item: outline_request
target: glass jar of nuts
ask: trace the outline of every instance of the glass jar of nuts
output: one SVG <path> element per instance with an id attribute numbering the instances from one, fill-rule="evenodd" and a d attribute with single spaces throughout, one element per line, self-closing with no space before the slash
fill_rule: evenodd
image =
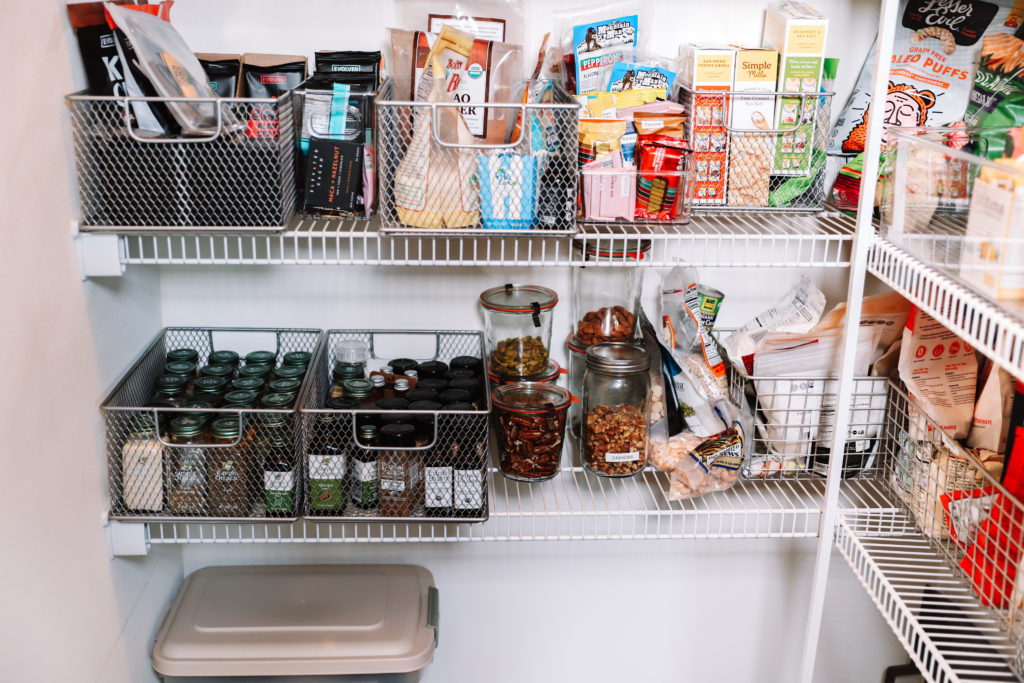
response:
<path id="1" fill-rule="evenodd" d="M 553 477 L 559 472 L 566 421 L 566 413 L 571 401 L 571 395 L 567 389 L 553 384 L 533 383 L 517 383 L 498 386 L 492 394 L 494 421 L 497 430 L 500 470 L 507 478 L 524 481 L 542 481 Z"/>
<path id="2" fill-rule="evenodd" d="M 630 476 L 642 470 L 646 466 L 648 458 L 648 406 L 650 389 L 649 354 L 643 346 L 619 342 L 605 342 L 587 347 L 583 394 L 582 447 L 584 467 L 598 475 L 613 477 Z"/>
<path id="3" fill-rule="evenodd" d="M 548 365 L 553 313 L 559 297 L 553 290 L 541 286 L 507 284 L 486 290 L 480 295 L 480 302 L 485 311 L 486 329 L 490 371 L 502 378 L 515 379 L 534 377 L 543 372 Z"/>
<path id="4" fill-rule="evenodd" d="M 628 242 L 601 245 L 574 243 L 576 258 L 584 263 L 593 262 L 594 266 L 581 265 L 573 269 L 573 304 L 574 336 L 583 347 L 602 342 L 630 342 L 634 340 L 643 273 L 635 266 L 646 258 L 651 247 L 650 240 L 643 240 L 639 244 Z"/>

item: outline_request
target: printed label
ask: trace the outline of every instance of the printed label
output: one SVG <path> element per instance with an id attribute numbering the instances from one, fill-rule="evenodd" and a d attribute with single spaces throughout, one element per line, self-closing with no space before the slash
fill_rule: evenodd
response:
<path id="1" fill-rule="evenodd" d="M 425 467 L 426 507 L 447 507 L 452 505 L 452 489 L 453 471 L 451 467 Z"/>
<path id="2" fill-rule="evenodd" d="M 483 472 L 479 470 L 454 470 L 455 509 L 480 509 L 483 505 Z"/>
<path id="3" fill-rule="evenodd" d="M 997 4 L 976 0 L 919 0 L 908 3 L 902 18 L 902 26 L 915 31 L 932 27 L 948 30 L 952 35 L 956 45 L 964 46 L 973 45 L 983 36 L 984 32 L 995 16 L 998 9 Z"/>
<path id="4" fill-rule="evenodd" d="M 625 47 L 630 47 L 636 45 L 638 14 L 605 21 L 576 26 L 573 27 L 573 49 L 575 57 L 577 93 L 584 94 L 602 90 L 613 64 L 620 61 Z"/>
<path id="5" fill-rule="evenodd" d="M 341 455 L 309 455 L 309 476 L 313 479 L 343 479 L 345 475 L 345 458 Z"/>
<path id="6" fill-rule="evenodd" d="M 294 488 L 295 482 L 295 470 L 281 472 L 277 471 L 265 471 L 264 476 L 264 488 L 268 491 L 290 491 Z"/>
<path id="7" fill-rule="evenodd" d="M 375 502 L 377 498 L 377 462 L 371 462 L 367 463 L 359 461 L 352 461 L 351 496 L 357 503 L 368 504 Z"/>
<path id="8" fill-rule="evenodd" d="M 449 48 L 442 50 L 437 56 L 445 68 L 446 80 L 445 91 L 454 101 L 464 105 L 460 107 L 460 111 L 471 133 L 478 137 L 486 135 L 487 109 L 480 106 L 488 101 L 489 76 L 491 53 L 489 41 L 475 40 L 468 56 Z M 416 100 L 427 101 L 433 77 L 432 65 L 426 62 L 431 47 L 437 39 L 437 35 L 418 31 L 416 43 L 416 57 L 414 71 L 414 81 L 417 85 Z"/>
<path id="9" fill-rule="evenodd" d="M 608 463 L 636 462 L 640 460 L 640 451 L 632 451 L 631 452 L 619 453 L 605 453 L 605 461 Z"/>
<path id="10" fill-rule="evenodd" d="M 405 480 L 387 479 L 380 479 L 380 489 L 384 491 L 392 491 L 401 492 L 405 490 Z"/>
<path id="11" fill-rule="evenodd" d="M 372 482 L 377 480 L 377 462 L 371 462 L 353 461 L 353 468 L 354 478 L 360 482 Z"/>

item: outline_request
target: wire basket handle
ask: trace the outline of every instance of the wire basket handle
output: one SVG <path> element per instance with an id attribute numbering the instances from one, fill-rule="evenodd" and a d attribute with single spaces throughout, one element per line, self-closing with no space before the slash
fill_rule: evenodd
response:
<path id="1" fill-rule="evenodd" d="M 218 139 L 223 131 L 223 105 L 215 106 L 217 122 L 216 128 L 212 135 L 180 138 L 164 137 L 152 138 L 142 137 L 136 133 L 131 124 L 132 119 L 128 104 L 134 101 L 145 101 L 157 99 L 161 101 L 183 101 L 194 102 L 197 98 L 140 98 L 126 97 L 122 99 L 125 125 L 130 137 L 141 143 L 150 144 L 191 143 L 208 143 Z"/>

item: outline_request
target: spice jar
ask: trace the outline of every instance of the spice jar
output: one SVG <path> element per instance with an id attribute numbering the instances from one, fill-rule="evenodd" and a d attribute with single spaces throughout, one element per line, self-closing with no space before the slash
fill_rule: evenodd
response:
<path id="1" fill-rule="evenodd" d="M 650 387 L 649 372 L 649 355 L 642 346 L 619 342 L 608 342 L 589 346 L 586 352 L 586 370 L 584 378 L 582 436 L 584 465 L 591 471 L 603 476 L 630 476 L 642 470 L 647 465 L 647 418 Z"/>
<path id="2" fill-rule="evenodd" d="M 449 362 L 449 377 L 454 378 L 453 372 L 457 370 L 467 370 L 471 372 L 473 377 L 482 377 L 484 369 L 483 363 L 481 359 L 474 356 L 459 356 L 452 358 Z"/>
<path id="3" fill-rule="evenodd" d="M 198 363 L 199 354 L 195 349 L 189 348 L 179 348 L 168 351 L 166 358 L 166 362 L 190 362 L 194 364 Z"/>
<path id="4" fill-rule="evenodd" d="M 584 345 L 613 341 L 620 342 L 630 342 L 634 340 L 642 279 L 642 272 L 635 266 L 647 258 L 652 243 L 648 240 L 643 240 L 636 249 L 623 243 L 619 248 L 578 243 L 573 244 L 576 258 L 585 264 L 573 268 L 573 317 L 575 321 L 575 338 Z M 594 263 L 594 267 L 587 267 L 586 263 Z"/>
<path id="5" fill-rule="evenodd" d="M 581 432 L 583 383 L 586 366 L 586 355 L 587 345 L 581 343 L 571 334 L 566 343 L 569 358 L 568 381 L 568 387 L 575 400 L 571 405 L 568 413 L 570 434 L 578 440 Z"/>
<path id="6" fill-rule="evenodd" d="M 295 379 L 302 380 L 306 371 L 306 366 L 292 365 L 283 365 L 274 372 L 275 379 L 283 380 L 286 379 Z"/>
<path id="7" fill-rule="evenodd" d="M 249 514 L 250 505 L 248 484 L 249 470 L 247 459 L 248 454 L 243 447 L 240 429 L 240 417 L 231 417 L 214 420 L 210 427 L 211 443 L 220 447 L 208 449 L 207 466 L 209 477 L 209 510 L 211 515 L 229 517 L 241 517 Z"/>
<path id="8" fill-rule="evenodd" d="M 186 391 L 188 382 L 188 378 L 178 375 L 162 375 L 155 380 L 155 391 L 149 403 L 150 406 L 169 407 L 180 407 L 185 401 L 187 397 Z"/>
<path id="9" fill-rule="evenodd" d="M 309 509 L 313 515 L 339 514 L 344 510 L 346 496 L 344 482 L 346 474 L 345 441 L 341 424 L 349 416 L 330 413 L 318 413 L 313 423 L 313 433 L 308 449 L 308 491 Z"/>
<path id="10" fill-rule="evenodd" d="M 399 376 L 403 375 L 408 371 L 417 369 L 419 364 L 418 362 L 412 359 L 404 358 L 399 358 L 389 362 L 390 373 Z"/>
<path id="11" fill-rule="evenodd" d="M 264 387 L 264 381 L 259 377 L 247 377 L 241 376 L 232 382 L 231 389 L 236 390 L 252 391 L 258 394 Z"/>
<path id="12" fill-rule="evenodd" d="M 260 401 L 260 407 L 264 410 L 291 410 L 293 405 L 295 405 L 295 396 L 292 394 L 264 394 Z"/>
<path id="13" fill-rule="evenodd" d="M 380 515 L 385 516 L 409 517 L 413 515 L 416 505 L 421 498 L 422 462 L 421 452 L 409 449 L 415 446 L 415 428 L 410 424 L 387 424 L 379 430 L 379 443 L 385 450 L 380 451 L 378 460 L 379 472 L 379 481 Z"/>
<path id="14" fill-rule="evenodd" d="M 196 376 L 197 372 L 197 367 L 195 363 L 184 361 L 173 361 L 165 364 L 164 370 L 164 374 L 169 375 L 179 375 L 190 379 Z"/>
<path id="15" fill-rule="evenodd" d="M 312 356 L 311 352 L 299 351 L 286 352 L 282 358 L 282 364 L 289 366 L 298 366 L 305 367 L 309 365 Z"/>
<path id="16" fill-rule="evenodd" d="M 174 446 L 169 454 L 167 479 L 168 497 L 167 507 L 171 513 L 183 515 L 196 515 L 205 514 L 207 507 L 207 474 L 205 449 L 196 447 L 208 443 L 205 421 L 192 416 L 185 416 L 171 419 L 167 441 Z"/>
<path id="17" fill-rule="evenodd" d="M 554 477 L 559 470 L 568 408 L 571 402 L 571 394 L 567 389 L 552 384 L 530 383 L 503 384 L 494 390 L 492 398 L 498 435 L 499 466 L 503 474 L 510 479 L 529 481 L 545 480 Z"/>
<path id="18" fill-rule="evenodd" d="M 378 455 L 379 451 L 374 448 L 378 445 L 376 425 L 369 424 L 358 428 L 358 439 L 352 443 L 351 454 L 350 498 L 354 506 L 365 511 L 374 508 L 378 502 Z"/>
<path id="19" fill-rule="evenodd" d="M 343 382 L 342 387 L 344 396 L 352 398 L 366 404 L 370 403 L 374 390 L 374 385 L 372 381 L 364 379 L 348 379 Z"/>
<path id="20" fill-rule="evenodd" d="M 158 512 L 163 509 L 164 495 L 164 447 L 157 438 L 155 424 L 150 416 L 142 415 L 132 424 L 130 436 L 121 448 L 122 462 L 122 498 L 125 507 L 131 510 L 149 512 Z"/>
<path id="21" fill-rule="evenodd" d="M 255 407 L 259 397 L 257 391 L 239 390 L 228 391 L 224 396 L 224 401 L 223 408 L 238 409 L 251 409 Z"/>
<path id="22" fill-rule="evenodd" d="M 223 398 L 227 385 L 227 379 L 220 377 L 205 376 L 196 379 L 193 384 L 194 395 L 196 399 L 209 402 L 214 407 L 219 407 L 223 402 Z"/>
<path id="23" fill-rule="evenodd" d="M 267 366 L 272 370 L 276 362 L 277 354 L 273 351 L 259 350 L 248 353 L 245 357 L 245 366 L 251 366 L 258 365 Z"/>
<path id="24" fill-rule="evenodd" d="M 240 357 L 237 352 L 229 350 L 220 350 L 211 352 L 208 357 L 207 363 L 210 365 L 227 365 L 237 370 L 240 362 Z"/>
<path id="25" fill-rule="evenodd" d="M 280 393 L 289 395 L 293 397 L 293 401 L 297 397 L 302 384 L 301 379 L 275 379 L 268 384 L 268 391 L 272 393 Z"/>
<path id="26" fill-rule="evenodd" d="M 292 451 L 289 435 L 288 423 L 284 416 L 279 414 L 268 414 L 263 416 L 261 428 L 254 439 L 255 462 L 263 469 L 262 485 L 263 497 L 267 515 L 275 517 L 287 517 L 295 514 L 297 471 L 297 462 Z"/>
<path id="27" fill-rule="evenodd" d="M 553 310 L 558 301 L 557 294 L 552 290 L 541 286 L 508 284 L 484 291 L 479 298 L 485 313 L 487 345 L 489 350 L 490 368 L 496 375 L 512 378 L 534 377 L 548 366 Z"/>
<path id="28" fill-rule="evenodd" d="M 436 360 L 420 362 L 416 370 L 417 374 L 416 377 L 424 379 L 442 379 L 446 377 L 449 367 L 446 363 Z"/>

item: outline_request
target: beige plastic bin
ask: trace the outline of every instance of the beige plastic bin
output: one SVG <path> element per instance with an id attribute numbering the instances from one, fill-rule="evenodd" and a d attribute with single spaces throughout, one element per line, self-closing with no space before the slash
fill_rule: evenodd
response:
<path id="1" fill-rule="evenodd" d="M 421 567 L 405 565 L 293 565 L 283 566 L 210 567 L 193 572 L 186 579 L 158 632 L 152 655 L 153 669 L 166 680 L 176 683 L 227 680 L 233 683 L 283 681 L 343 681 L 347 683 L 414 683 L 431 660 L 437 643 L 438 595 L 431 573 Z"/>

